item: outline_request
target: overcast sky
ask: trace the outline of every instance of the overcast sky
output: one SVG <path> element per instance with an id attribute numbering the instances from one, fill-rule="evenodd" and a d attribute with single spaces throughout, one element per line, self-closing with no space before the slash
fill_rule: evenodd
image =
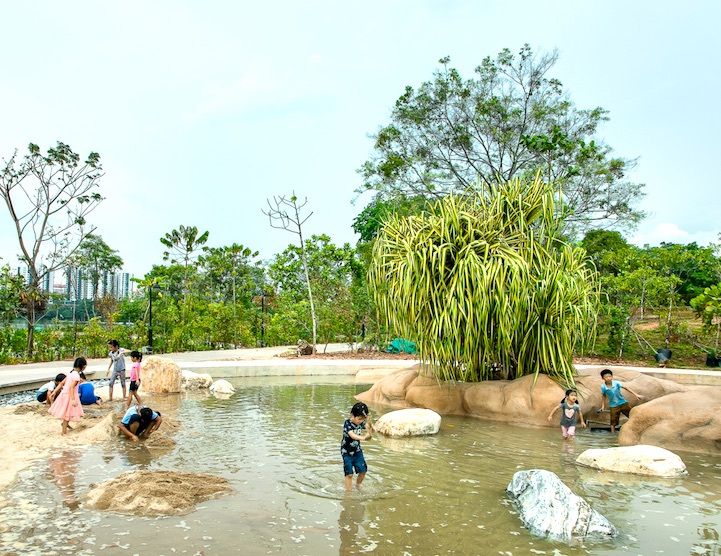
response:
<path id="1" fill-rule="evenodd" d="M 721 227 L 721 205 L 717 172 L 719 117 L 721 3 L 715 0 L 693 2 L 477 1 L 255 2 L 219 1 L 197 2 L 50 2 L 4 2 L 0 38 L 0 158 L 8 159 L 17 148 L 22 156 L 31 141 L 45 150 L 62 140 L 84 157 L 91 151 L 100 153 L 105 173 L 100 183 L 105 200 L 90 218 L 98 234 L 124 258 L 126 270 L 140 277 L 162 260 L 161 236 L 182 224 L 210 231 L 209 246 L 239 243 L 258 251 L 265 261 L 295 240 L 294 235 L 270 228 L 262 211 L 268 197 L 293 193 L 308 198 L 306 235 L 326 233 L 338 244 L 357 241 L 350 223 L 371 198 L 368 194 L 353 202 L 360 178 L 355 171 L 368 157 L 373 143 L 367 135 L 388 122 L 391 107 L 407 85 L 417 86 L 429 79 L 444 55 L 468 78 L 483 58 L 507 47 L 516 53 L 525 42 L 537 50 L 559 49 L 560 59 L 553 71 L 578 108 L 605 107 L 611 115 L 598 134 L 622 157 L 639 159 L 630 180 L 645 183 L 647 196 L 641 206 L 650 216 L 629 239 L 637 243 L 716 241 Z M 15 266 L 19 250 L 5 206 L 0 206 L 0 261 Z"/>

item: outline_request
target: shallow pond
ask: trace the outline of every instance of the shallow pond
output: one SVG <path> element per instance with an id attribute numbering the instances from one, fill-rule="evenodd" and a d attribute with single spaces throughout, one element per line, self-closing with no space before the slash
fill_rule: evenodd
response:
<path id="1" fill-rule="evenodd" d="M 717 458 L 680 453 L 689 468 L 689 478 L 676 480 L 647 478 L 594 471 L 574 466 L 574 458 L 586 448 L 615 446 L 609 433 L 581 431 L 574 445 L 563 441 L 559 430 L 519 428 L 461 417 L 444 417 L 440 434 L 432 437 L 393 439 L 377 436 L 362 445 L 370 469 L 362 490 L 345 495 L 339 447 L 342 425 L 356 393 L 366 390 L 368 385 L 345 384 L 329 377 L 233 379 L 237 394 L 223 401 L 203 392 L 153 397 L 148 404 L 183 423 L 174 449 L 162 453 L 119 438 L 108 445 L 63 452 L 27 471 L 8 494 L 15 504 L 1 510 L 0 554 L 103 554 L 114 555 L 229 554 L 340 555 L 369 553 L 385 555 L 486 554 L 522 555 L 721 554 L 721 461 Z M 237 493 L 202 504 L 186 516 L 151 519 L 85 510 L 80 502 L 90 485 L 141 468 L 210 473 L 229 478 Z M 515 471 L 539 467 L 555 472 L 574 491 L 617 526 L 622 535 L 612 542 L 569 545 L 536 539 L 525 530 L 504 492 Z"/>

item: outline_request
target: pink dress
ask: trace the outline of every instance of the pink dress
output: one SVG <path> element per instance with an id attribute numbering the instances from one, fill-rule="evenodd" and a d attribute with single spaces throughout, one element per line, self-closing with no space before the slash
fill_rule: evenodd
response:
<path id="1" fill-rule="evenodd" d="M 49 409 L 49 413 L 58 418 L 68 421 L 78 421 L 84 414 L 81 404 L 79 400 L 78 387 L 81 379 L 77 370 L 73 369 L 67 377 L 59 395 Z M 76 406 L 72 405 L 72 401 L 76 401 Z"/>

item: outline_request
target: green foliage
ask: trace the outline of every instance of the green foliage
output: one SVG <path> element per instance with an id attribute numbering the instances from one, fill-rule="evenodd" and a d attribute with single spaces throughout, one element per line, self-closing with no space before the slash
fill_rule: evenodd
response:
<path id="1" fill-rule="evenodd" d="M 324 342 L 333 341 L 340 337 L 351 339 L 358 333 L 362 321 L 367 312 L 367 306 L 361 301 L 363 293 L 360 280 L 364 270 L 358 259 L 356 251 L 348 244 L 339 247 L 332 243 L 327 235 L 314 236 L 305 241 L 304 250 L 308 266 L 308 277 L 315 297 L 319 338 Z M 281 312 L 275 307 L 270 329 L 284 323 L 287 329 L 277 335 L 286 339 L 291 331 L 303 334 L 292 339 L 292 344 L 301 338 L 308 338 L 308 329 L 297 320 L 306 317 L 310 323 L 310 308 L 305 291 L 306 285 L 300 246 L 290 245 L 281 254 L 276 255 L 269 267 L 269 275 L 273 285 L 277 289 L 278 306 L 289 311 L 288 315 L 274 316 Z"/>
<path id="2" fill-rule="evenodd" d="M 592 336 L 596 318 L 599 292 L 595 270 L 586 265 L 585 251 L 557 241 L 552 191 L 537 178 L 530 184 L 520 180 L 495 185 L 484 193 L 473 193 L 463 196 L 450 195 L 430 206 L 428 215 L 407 218 L 393 217 L 384 226 L 375 244 L 373 259 L 368 276 L 379 311 L 398 336 L 417 342 L 421 359 L 429 362 L 439 378 L 446 380 L 481 381 L 492 377 L 494 366 L 499 364 L 511 377 L 542 372 L 571 385 L 574 372 L 571 359 L 574 349 Z"/>
<path id="3" fill-rule="evenodd" d="M 558 201 L 556 205 L 557 215 L 565 219 L 567 235 L 604 223 L 632 229 L 644 214 L 633 206 L 643 197 L 643 185 L 627 182 L 626 175 L 635 165 L 635 161 L 612 156 L 612 149 L 596 138 L 598 126 L 607 119 L 607 111 L 601 108 L 577 109 L 563 91 L 561 82 L 547 75 L 559 59 L 556 52 L 537 55 L 525 44 L 516 57 L 506 48 L 494 59 L 485 58 L 471 79 L 464 79 L 458 70 L 450 66 L 450 58 L 440 60 L 442 68 L 416 90 L 409 86 L 397 100 L 391 114 L 391 122 L 375 134 L 374 154 L 358 171 L 365 181 L 360 191 L 373 190 L 383 199 L 420 196 L 439 198 L 452 192 L 462 194 L 477 187 L 478 181 L 491 192 L 498 184 L 520 177 L 531 178 L 540 171 L 546 181 L 554 184 Z"/>
<path id="4" fill-rule="evenodd" d="M 199 235 L 197 227 L 180 225 L 178 229 L 173 230 L 160 239 L 161 243 L 169 249 L 164 252 L 163 260 L 171 262 L 171 264 L 179 264 L 188 267 L 194 258 L 195 252 L 201 248 L 207 241 L 210 233 L 206 231 Z"/>
<path id="5" fill-rule="evenodd" d="M 715 343 L 714 354 L 718 354 L 719 344 L 719 337 L 721 333 L 721 284 L 716 284 L 706 288 L 702 294 L 691 300 L 691 306 L 699 318 L 701 318 L 704 324 L 708 328 L 715 328 Z"/>
<path id="6" fill-rule="evenodd" d="M 22 294 L 25 285 L 23 276 L 13 275 L 8 265 L 5 265 L 0 268 L 0 322 L 4 322 L 13 319 L 16 315 L 20 313 L 22 305 Z"/>

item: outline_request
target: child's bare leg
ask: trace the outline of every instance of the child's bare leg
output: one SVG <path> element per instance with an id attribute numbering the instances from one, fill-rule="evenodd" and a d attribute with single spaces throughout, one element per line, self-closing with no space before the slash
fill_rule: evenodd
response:
<path id="1" fill-rule="evenodd" d="M 366 474 L 365 472 L 361 472 L 363 473 L 359 473 L 356 480 L 356 487 L 360 487 L 363 481 Z"/>
<path id="2" fill-rule="evenodd" d="M 65 435 L 67 431 L 68 425 L 68 421 L 64 420 L 63 420 L 61 425 L 62 435 Z"/>
<path id="3" fill-rule="evenodd" d="M 352 487 L 352 480 L 353 476 L 352 474 L 350 475 L 346 475 L 344 480 L 345 486 L 345 490 L 347 491 L 351 491 Z"/>
<path id="4" fill-rule="evenodd" d="M 130 406 L 132 401 L 133 393 L 132 391 L 131 391 L 126 400 L 126 408 L 127 410 Z"/>
<path id="5" fill-rule="evenodd" d="M 136 399 L 138 404 L 142 405 L 142 401 L 137 392 L 136 390 L 133 394 L 134 395 Z"/>

